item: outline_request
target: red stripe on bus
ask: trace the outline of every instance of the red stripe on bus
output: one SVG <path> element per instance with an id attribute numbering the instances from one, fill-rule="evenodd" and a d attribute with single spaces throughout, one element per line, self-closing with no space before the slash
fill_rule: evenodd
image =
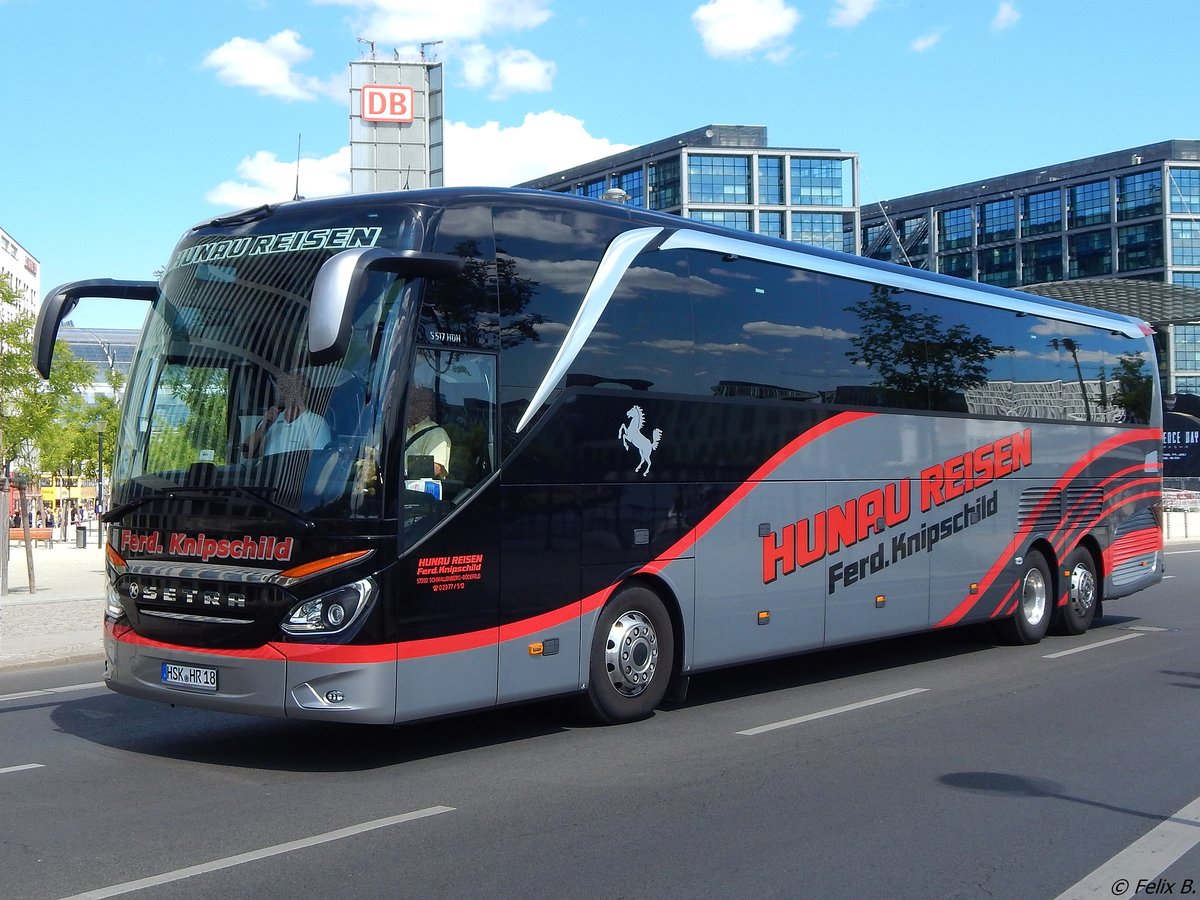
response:
<path id="1" fill-rule="evenodd" d="M 1092 448 L 1066 470 L 1039 505 L 1031 512 L 1030 518 L 1036 517 L 1045 509 L 1054 490 L 1061 490 L 1072 481 L 1089 465 L 1120 446 L 1138 441 L 1152 439 L 1161 440 L 1161 430 L 1147 428 L 1132 430 L 1114 436 Z M 1011 557 L 1025 540 L 1024 533 L 1017 533 L 979 583 L 979 595 L 968 595 L 947 615 L 933 626 L 939 628 L 958 624 L 976 604 L 979 596 L 985 593 L 997 579 Z"/>

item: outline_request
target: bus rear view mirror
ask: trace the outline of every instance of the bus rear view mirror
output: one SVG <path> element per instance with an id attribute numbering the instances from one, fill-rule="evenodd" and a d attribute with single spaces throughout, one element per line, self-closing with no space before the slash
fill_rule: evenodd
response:
<path id="1" fill-rule="evenodd" d="M 368 275 L 372 272 L 388 272 L 413 277 L 453 277 L 463 270 L 465 259 L 455 256 L 407 250 L 397 251 L 375 248 L 357 248 L 341 252 L 328 259 L 318 271 L 313 287 L 309 326 L 309 352 L 314 366 L 342 359 L 348 345 L 355 302 L 362 292 Z"/>
<path id="2" fill-rule="evenodd" d="M 45 379 L 49 377 L 54 346 L 61 322 L 76 306 L 81 298 L 99 298 L 153 301 L 158 293 L 158 281 L 128 281 L 109 279 L 92 279 L 62 284 L 47 294 L 38 314 L 34 335 L 33 355 L 35 365 L 40 375 Z"/>

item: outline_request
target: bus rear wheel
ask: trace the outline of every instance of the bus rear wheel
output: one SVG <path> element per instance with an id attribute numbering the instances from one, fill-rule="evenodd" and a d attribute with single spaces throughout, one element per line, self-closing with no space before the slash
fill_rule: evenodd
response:
<path id="1" fill-rule="evenodd" d="M 1001 624 L 1001 635 L 1010 643 L 1025 645 L 1039 643 L 1047 632 L 1053 608 L 1053 584 L 1049 567 L 1043 555 L 1037 551 L 1031 551 L 1025 555 L 1015 599 L 1017 603 L 1014 613 Z"/>
<path id="2" fill-rule="evenodd" d="M 1063 566 L 1067 599 L 1065 606 L 1056 608 L 1053 626 L 1056 633 L 1070 635 L 1080 635 L 1087 631 L 1096 617 L 1100 596 L 1100 591 L 1094 558 L 1085 548 L 1079 547 L 1070 554 Z"/>
<path id="3" fill-rule="evenodd" d="M 673 631 L 670 617 L 661 599 L 649 588 L 639 585 L 627 585 L 617 591 L 603 610 L 597 622 L 590 651 L 588 688 L 585 699 L 587 711 L 602 723 L 614 724 L 638 720 L 650 716 L 662 701 L 669 683 L 674 659 Z"/>

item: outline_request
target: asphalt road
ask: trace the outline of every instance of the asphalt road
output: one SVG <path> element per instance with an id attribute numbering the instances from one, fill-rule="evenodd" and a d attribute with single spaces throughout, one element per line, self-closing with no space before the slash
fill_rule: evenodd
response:
<path id="1" fill-rule="evenodd" d="M 1199 604 L 1200 543 L 1170 545 L 1167 581 L 1152 590 L 1106 605 L 1104 620 L 1082 638 L 1051 637 L 1032 647 L 997 647 L 975 629 L 901 639 L 695 677 L 687 703 L 638 724 L 612 728 L 583 726 L 563 703 L 546 703 L 450 720 L 392 728 L 335 727 L 248 718 L 152 704 L 106 692 L 95 663 L 6 672 L 0 694 L 0 894 L 9 899 L 76 896 L 301 898 L 306 897 L 982 897 L 1133 896 L 1143 877 L 1178 896 L 1200 891 L 1200 713 Z"/>

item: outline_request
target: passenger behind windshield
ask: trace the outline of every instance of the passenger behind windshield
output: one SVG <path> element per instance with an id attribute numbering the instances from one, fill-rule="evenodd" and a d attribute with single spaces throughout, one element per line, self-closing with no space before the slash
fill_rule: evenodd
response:
<path id="1" fill-rule="evenodd" d="M 327 420 L 308 409 L 312 389 L 310 382 L 301 372 L 289 372 L 279 376 L 275 384 L 276 401 L 266 409 L 260 421 L 244 445 L 245 455 L 251 458 L 300 450 L 316 450 L 325 448 L 332 440 Z"/>

